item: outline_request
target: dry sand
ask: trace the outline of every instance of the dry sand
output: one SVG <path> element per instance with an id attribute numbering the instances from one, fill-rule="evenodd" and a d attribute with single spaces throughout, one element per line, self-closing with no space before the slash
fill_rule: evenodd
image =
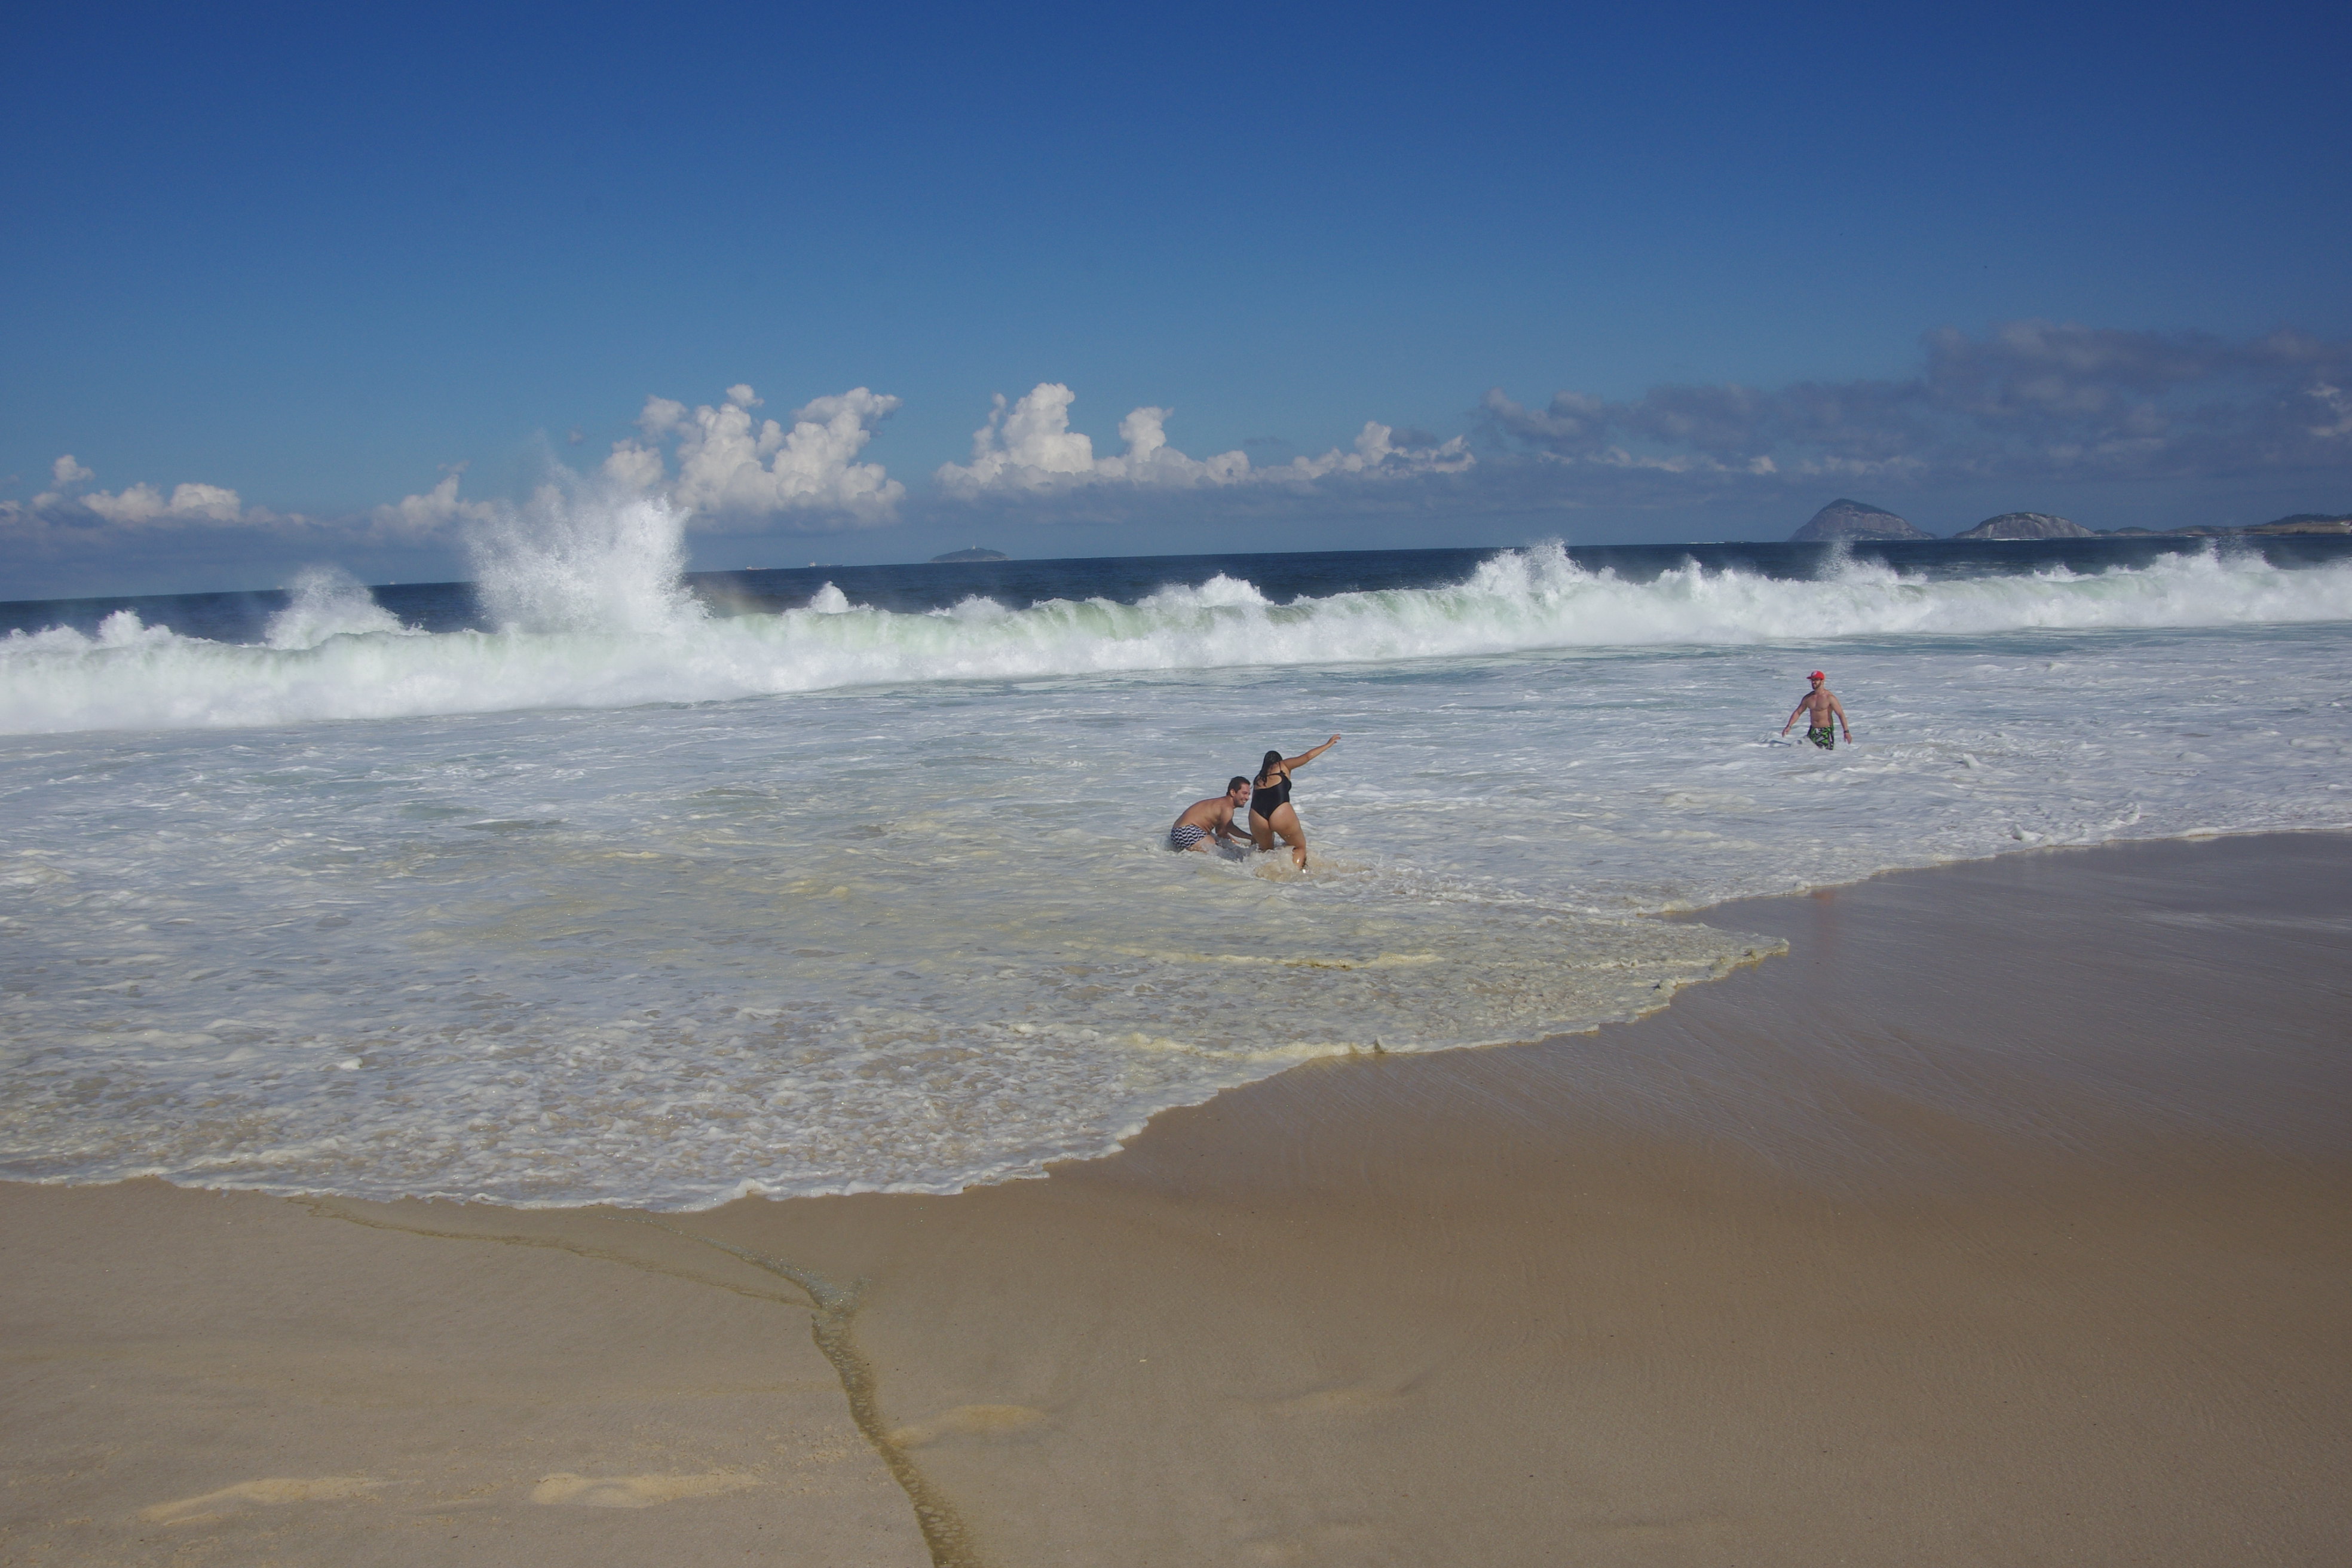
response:
<path id="1" fill-rule="evenodd" d="M 679 1217 L 190 1194 L 150 1183 L 100 1188 L 0 1187 L 0 1343 L 5 1350 L 0 1561 L 20 1563 L 1334 1564 L 2318 1563 L 2352 1557 L 2352 837 L 2310 835 L 2025 856 L 1710 911 L 1712 922 L 1788 939 L 1790 953 L 1685 994 L 1642 1022 L 1530 1047 L 1320 1062 L 1157 1120 L 1119 1155 L 951 1198 L 887 1195 L 743 1204 Z"/>

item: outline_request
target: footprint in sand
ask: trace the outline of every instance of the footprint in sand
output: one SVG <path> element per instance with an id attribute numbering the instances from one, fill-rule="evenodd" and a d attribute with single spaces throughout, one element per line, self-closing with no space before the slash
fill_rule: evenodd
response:
<path id="1" fill-rule="evenodd" d="M 1275 1568 L 1295 1568 L 1307 1563 L 1368 1560 L 1381 1542 L 1378 1532 L 1369 1527 L 1351 1524 L 1325 1524 L 1311 1526 L 1298 1534 L 1278 1537 L 1261 1537 L 1240 1543 L 1244 1560 Z"/>
<path id="2" fill-rule="evenodd" d="M 189 1523 L 222 1518 L 247 1506 L 271 1506 L 347 1498 L 367 1492 L 382 1483 L 364 1477 L 343 1476 L 311 1478 L 268 1478 L 242 1482 L 207 1494 L 150 1506 L 140 1512 L 143 1521 L 164 1523 Z"/>
<path id="3" fill-rule="evenodd" d="M 1015 1405 L 968 1405 L 952 1408 L 928 1420 L 896 1428 L 887 1435 L 889 1444 L 904 1450 L 951 1441 L 994 1441 L 1037 1436 L 1035 1429 L 1050 1420 L 1045 1412 Z"/>
<path id="4" fill-rule="evenodd" d="M 1369 1416 L 1390 1413 L 1399 1408 L 1408 1395 L 1399 1389 L 1361 1385 L 1352 1385 L 1323 1389 L 1268 1404 L 1266 1407 L 1276 1414 L 1297 1416 Z"/>
<path id="5" fill-rule="evenodd" d="M 760 1485 L 760 1478 L 740 1472 L 714 1472 L 702 1474 L 656 1474 L 617 1477 L 588 1477 L 561 1472 L 544 1477 L 530 1493 L 530 1500 L 536 1504 L 638 1509 L 685 1499 L 712 1496 Z"/>

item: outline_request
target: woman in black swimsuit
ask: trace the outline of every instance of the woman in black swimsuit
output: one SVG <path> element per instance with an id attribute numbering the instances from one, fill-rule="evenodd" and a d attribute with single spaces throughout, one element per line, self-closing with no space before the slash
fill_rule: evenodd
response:
<path id="1" fill-rule="evenodd" d="M 1273 850 L 1276 833 L 1291 848 L 1295 867 L 1304 870 L 1307 862 L 1306 837 L 1289 799 L 1291 787 L 1290 771 L 1310 762 L 1339 742 L 1341 737 L 1336 733 L 1324 742 L 1297 756 L 1285 758 L 1277 750 L 1265 752 L 1260 772 L 1253 783 L 1249 826 L 1255 847 L 1262 852 Z"/>

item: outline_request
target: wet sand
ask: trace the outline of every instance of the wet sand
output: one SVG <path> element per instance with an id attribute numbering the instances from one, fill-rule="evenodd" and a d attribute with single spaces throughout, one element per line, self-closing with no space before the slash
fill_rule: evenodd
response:
<path id="1" fill-rule="evenodd" d="M 1710 922 L 1788 940 L 1790 951 L 1628 1025 L 1525 1047 L 1319 1062 L 1158 1119 L 1119 1155 L 949 1198 L 890 1195 L 740 1204 L 693 1216 L 289 1200 L 167 1189 L 0 1187 L 0 1343 L 5 1352 L 0 1562 L 1102 1564 L 2308 1563 L 2339 1559 L 2352 1515 L 2352 837 L 2309 835 L 2036 854 L 1709 911 Z"/>

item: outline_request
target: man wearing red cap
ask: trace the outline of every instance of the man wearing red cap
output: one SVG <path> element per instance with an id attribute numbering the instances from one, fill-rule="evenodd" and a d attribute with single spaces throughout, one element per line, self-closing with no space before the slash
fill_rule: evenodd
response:
<path id="1" fill-rule="evenodd" d="M 1837 727 L 1843 730 L 1845 741 L 1851 745 L 1853 738 L 1842 706 L 1835 695 L 1825 688 L 1825 672 L 1815 670 L 1810 674 L 1811 689 L 1800 701 L 1780 733 L 1785 736 L 1800 716 L 1810 716 L 1807 739 L 1822 750 L 1834 750 L 1833 718 Z"/>

